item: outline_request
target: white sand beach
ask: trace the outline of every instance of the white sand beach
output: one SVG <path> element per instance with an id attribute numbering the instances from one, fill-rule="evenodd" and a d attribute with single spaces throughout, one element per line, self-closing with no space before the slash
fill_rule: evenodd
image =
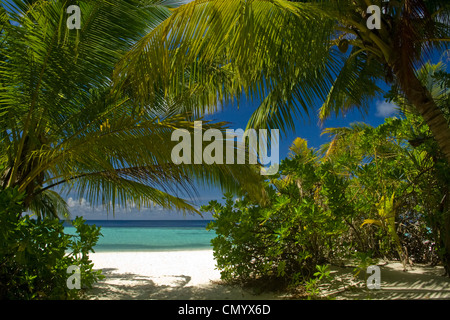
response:
<path id="1" fill-rule="evenodd" d="M 94 253 L 89 256 L 95 265 L 95 269 L 101 269 L 106 277 L 87 293 L 89 299 L 127 300 L 134 299 L 144 300 L 149 299 L 161 299 L 230 300 L 288 299 L 293 297 L 285 294 L 267 293 L 256 295 L 252 292 L 239 287 L 221 284 L 219 271 L 215 269 L 215 262 L 212 250 L 196 250 L 191 251 L 131 252 L 104 252 Z M 324 288 L 323 294 L 339 299 L 450 299 L 450 278 L 442 276 L 444 268 L 421 265 L 410 266 L 407 272 L 402 271 L 402 267 L 400 263 L 393 262 L 380 265 L 381 271 L 381 290 L 370 290 L 365 287 L 365 282 L 352 280 L 352 267 L 331 268 L 334 281 L 334 288 Z"/>
<path id="2" fill-rule="evenodd" d="M 190 251 L 133 252 L 103 252 L 91 254 L 90 258 L 94 263 L 96 269 L 102 269 L 105 279 L 98 283 L 89 293 L 89 299 L 127 300 L 132 299 L 180 299 L 184 300 L 193 299 L 197 300 L 206 299 L 220 300 L 225 299 L 236 299 L 240 300 L 255 299 L 280 299 L 282 295 L 271 294 L 255 295 L 238 287 L 220 284 L 220 273 L 215 268 L 215 262 L 212 250 L 194 250 Z"/>

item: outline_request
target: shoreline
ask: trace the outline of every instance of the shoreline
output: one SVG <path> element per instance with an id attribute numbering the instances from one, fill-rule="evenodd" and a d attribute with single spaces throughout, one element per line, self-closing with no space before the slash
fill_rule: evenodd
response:
<path id="1" fill-rule="evenodd" d="M 287 293 L 265 293 L 257 295 L 240 287 L 225 284 L 221 284 L 220 273 L 217 269 L 212 249 L 200 249 L 196 250 L 96 252 L 91 253 L 89 257 L 94 264 L 94 269 L 102 269 L 105 278 L 97 283 L 92 289 L 87 292 L 87 299 L 94 300 L 265 300 L 291 299 L 296 298 Z M 418 299 L 441 299 L 450 300 L 450 278 L 442 276 L 443 268 L 439 266 L 433 267 L 422 265 L 416 265 L 409 267 L 407 272 L 402 271 L 402 264 L 394 261 L 379 265 L 381 269 L 381 290 L 370 290 L 365 287 L 365 280 L 361 279 L 357 281 L 351 278 L 353 267 L 331 267 L 331 275 L 339 288 L 323 288 L 322 295 L 337 299 L 378 299 L 382 300 L 399 299 L 411 300 Z"/>
<path id="2" fill-rule="evenodd" d="M 129 253 L 158 253 L 171 252 L 198 251 L 212 251 L 212 245 L 211 247 L 185 248 L 186 249 L 180 248 L 173 248 L 169 249 L 165 248 L 151 249 L 128 249 L 108 250 L 102 249 L 89 254 L 90 256 L 98 254 Z"/>

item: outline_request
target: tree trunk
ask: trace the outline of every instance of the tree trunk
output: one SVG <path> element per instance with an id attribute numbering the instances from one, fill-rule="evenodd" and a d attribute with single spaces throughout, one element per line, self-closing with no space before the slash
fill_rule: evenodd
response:
<path id="1" fill-rule="evenodd" d="M 432 133 L 447 161 L 450 165 L 450 128 L 443 114 L 433 99 L 429 91 L 420 81 L 417 77 L 413 69 L 406 70 L 399 65 L 393 67 L 395 73 L 399 84 L 407 99 L 416 109 L 422 116 L 429 127 Z M 442 221 L 438 222 L 440 226 L 441 248 L 443 252 L 441 256 L 444 266 L 446 275 L 450 276 L 450 213 L 447 206 L 441 204 Z M 448 192 L 449 186 L 443 186 L 446 191 L 446 196 L 444 197 L 445 203 L 447 203 Z"/>
<path id="2" fill-rule="evenodd" d="M 440 209 L 443 215 L 442 220 L 443 227 L 441 232 L 441 236 L 443 245 L 443 251 L 442 258 L 446 275 L 450 278 L 450 224 L 449 197 L 450 193 L 446 187 L 445 195 L 441 203 L 441 207 Z"/>

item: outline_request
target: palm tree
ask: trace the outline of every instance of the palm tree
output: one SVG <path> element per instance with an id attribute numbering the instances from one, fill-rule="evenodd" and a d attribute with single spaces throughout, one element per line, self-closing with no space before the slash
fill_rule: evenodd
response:
<path id="1" fill-rule="evenodd" d="M 109 210 L 119 204 L 125 206 L 133 202 L 137 207 L 155 205 L 187 212 L 198 212 L 191 202 L 180 197 L 196 195 L 195 183 L 210 185 L 220 184 L 224 189 L 235 190 L 240 186 L 254 186 L 260 174 L 249 165 L 176 165 L 171 162 L 171 134 L 175 128 L 192 129 L 192 123 L 188 121 L 193 116 L 180 113 L 180 101 L 166 99 L 159 93 L 158 100 L 151 104 L 140 104 L 125 92 L 113 89 L 111 80 L 114 66 L 133 43 L 170 15 L 171 2 L 127 0 L 107 1 L 28 1 L 16 0 L 0 4 L 0 180 L 3 188 L 10 187 L 26 193 L 25 206 L 40 216 L 69 215 L 66 203 L 60 193 L 75 192 L 93 204 L 101 204 Z M 70 29 L 66 26 L 68 5 L 79 4 L 82 16 L 81 29 Z M 203 130 L 210 128 L 225 129 L 226 123 L 203 123 Z"/>
<path id="2" fill-rule="evenodd" d="M 322 120 L 331 114 L 357 107 L 367 111 L 371 98 L 382 93 L 380 81 L 397 84 L 405 96 L 426 121 L 447 160 L 450 161 L 450 128 L 427 88 L 421 85 L 416 72 L 417 67 L 433 55 L 433 50 L 444 48 L 449 40 L 450 31 L 449 22 L 450 14 L 448 0 L 404 0 L 400 1 L 364 0 L 307 0 L 296 2 L 281 0 L 196 0 L 174 10 L 172 15 L 138 42 L 122 60 L 116 72 L 116 79 L 126 79 L 121 85 L 132 88 L 132 95 L 142 101 L 153 101 L 155 92 L 163 86 L 167 95 L 178 97 L 190 97 L 193 102 L 185 107 L 200 111 L 214 109 L 218 101 L 225 103 L 236 97 L 238 101 L 244 97 L 260 103 L 247 125 L 251 127 L 276 127 L 284 131 L 294 127 L 295 119 L 310 111 L 317 104 L 321 105 L 319 115 Z M 372 13 L 367 13 L 368 5 L 378 5 L 381 12 L 380 29 L 370 29 L 367 22 Z"/>

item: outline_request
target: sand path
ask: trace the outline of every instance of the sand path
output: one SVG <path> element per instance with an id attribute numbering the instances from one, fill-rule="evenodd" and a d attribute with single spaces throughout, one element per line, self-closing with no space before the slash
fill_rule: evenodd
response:
<path id="1" fill-rule="evenodd" d="M 238 287 L 220 284 L 220 273 L 215 268 L 215 262 L 212 250 L 198 250 L 194 251 L 142 252 L 95 253 L 90 256 L 95 265 L 95 269 L 102 269 L 105 279 L 98 283 L 88 294 L 88 299 L 129 300 L 164 299 L 203 300 L 259 300 L 290 298 L 283 294 L 268 293 L 260 295 L 255 295 L 251 292 Z M 331 296 L 337 299 L 450 299 L 450 279 L 442 276 L 443 272 L 443 267 L 414 266 L 403 273 L 401 263 L 389 263 L 380 266 L 381 274 L 381 290 L 370 290 L 366 288 L 364 278 L 356 282 L 352 277 L 352 267 L 332 268 L 333 284 L 332 289 L 328 286 L 322 287 L 322 294 Z"/>

